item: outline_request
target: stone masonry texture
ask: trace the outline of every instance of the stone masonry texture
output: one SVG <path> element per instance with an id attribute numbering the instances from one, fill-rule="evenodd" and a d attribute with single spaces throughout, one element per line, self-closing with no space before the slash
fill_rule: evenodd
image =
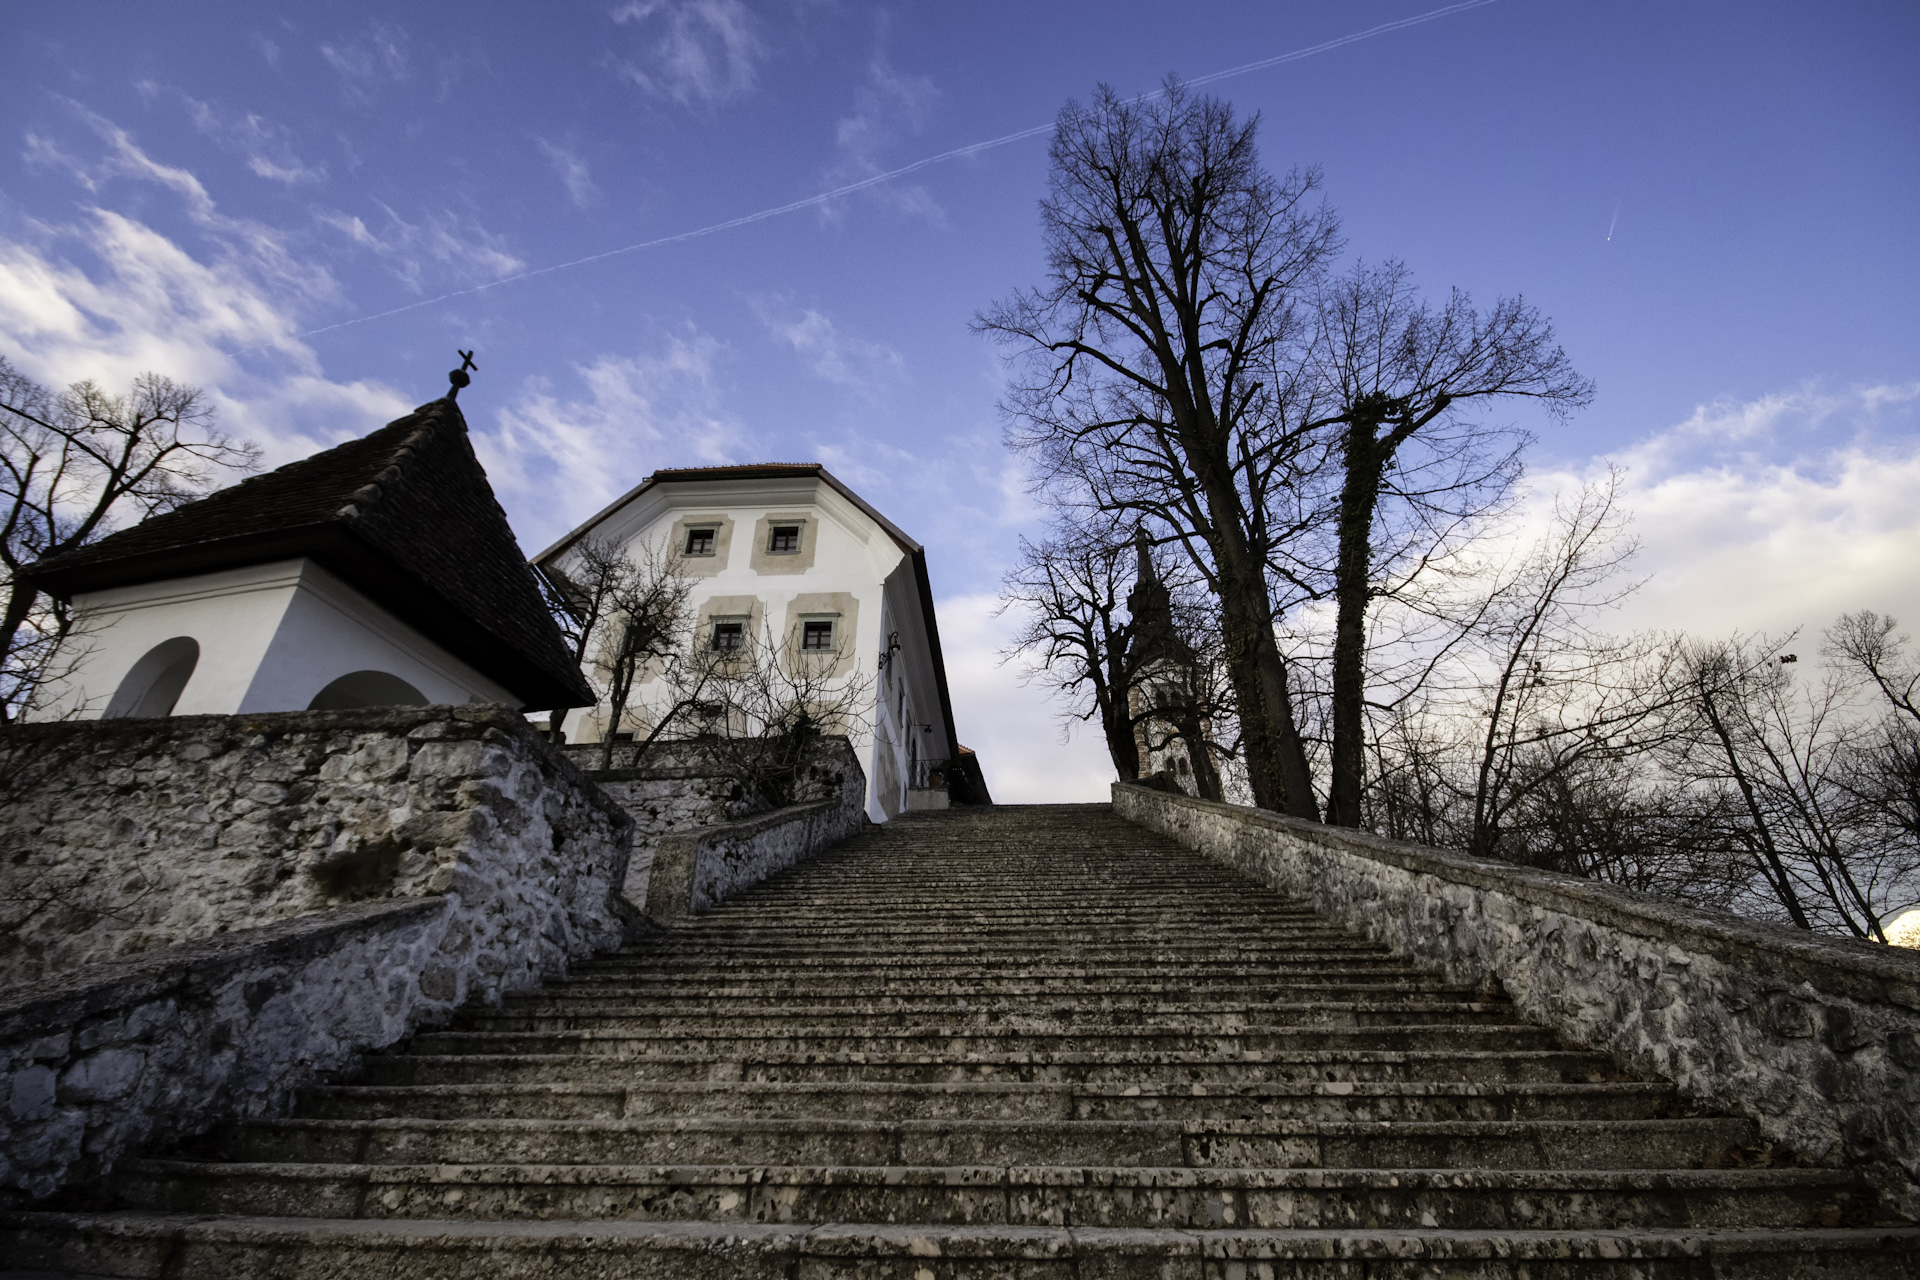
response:
<path id="1" fill-rule="evenodd" d="M 4 943 L 14 985 L 0 1013 L 0 1186 L 33 1196 L 102 1174 L 130 1147 L 194 1132 L 218 1119 L 275 1112 L 300 1087 L 469 1003 L 487 1004 L 564 972 L 570 963 L 620 943 L 633 912 L 616 898 L 625 875 L 631 822 L 518 716 L 500 707 L 443 707 L 81 723 L 23 729 L 37 751 L 30 786 L 0 813 L 0 880 L 16 926 Z"/>
<path id="2" fill-rule="evenodd" d="M 190 1145 L 128 1159 L 86 1201 L 0 1212 L 0 1266 L 80 1276 L 312 1280 L 1296 1280 L 1918 1280 L 1920 1231 L 1889 1210 L 1855 1170 L 1809 1163 L 1765 1140 L 1754 1119 L 1688 1104 L 1674 1089 L 1523 1017 L 1501 993 L 1429 971 L 1319 911 L 1098 805 L 977 807 L 908 815 L 863 831 L 701 914 L 636 933 L 628 946 L 368 1058 L 360 1075 L 304 1090 L 293 1113 L 223 1126 Z"/>
<path id="3" fill-rule="evenodd" d="M 1765 1136 L 1819 1163 L 1858 1169 L 1909 1214 L 1920 1208 L 1920 955 L 1906 950 L 1836 939 L 1696 910 L 1615 887 L 1121 783 L 1113 787 L 1115 812 L 1321 911 L 1453 982 L 1499 987 L 1520 1013 L 1635 1070 L 1672 1081 L 1683 1096 L 1753 1118 Z"/>

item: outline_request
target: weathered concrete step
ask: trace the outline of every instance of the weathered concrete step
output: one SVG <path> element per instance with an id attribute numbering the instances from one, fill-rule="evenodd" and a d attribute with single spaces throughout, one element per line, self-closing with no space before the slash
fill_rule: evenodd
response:
<path id="1" fill-rule="evenodd" d="M 1845 1171 L 1805 1169 L 1669 1171 L 1607 1170 L 1438 1171 L 1140 1168 L 1033 1166 L 919 1167 L 255 1164 L 146 1160 L 131 1163 L 114 1181 L 121 1207 L 175 1212 L 318 1218 L 518 1220 L 554 1218 L 799 1223 L 884 1221 L 934 1224 L 1188 1228 L 1601 1229 L 1638 1227 L 1793 1228 L 1873 1225 L 1878 1215 L 1875 1195 Z"/>
<path id="2" fill-rule="evenodd" d="M 566 1220 L 530 1222 L 246 1218 L 128 1212 L 107 1214 L 16 1213 L 0 1218 L 0 1243 L 12 1265 L 157 1280 L 164 1274 L 207 1280 L 338 1280 L 348 1276 L 419 1280 L 575 1280 L 590 1275 L 642 1280 L 942 1280 L 992 1276 L 998 1280 L 1168 1280 L 1174 1277 L 1246 1280 L 1283 1274 L 1313 1280 L 1423 1280 L 1445 1274 L 1488 1280 L 1641 1280 L 1664 1275 L 1714 1276 L 1716 1280 L 1911 1280 L 1920 1274 L 1920 1228 L 1787 1230 L 1357 1230 L 1341 1227 L 1291 1230 L 834 1224 L 830 1225 Z"/>
<path id="3" fill-rule="evenodd" d="M 907 952 L 922 951 L 1087 949 L 1093 951 L 1154 949 L 1172 951 L 1194 950 L 1291 953 L 1300 950 L 1374 945 L 1352 932 L 1334 927 L 1271 928 L 1225 924 L 1149 924 L 1109 926 L 1068 919 L 1040 920 L 1013 926 L 960 921 L 930 922 L 895 917 L 890 926 L 864 926 L 854 921 L 834 926 L 749 928 L 739 925 L 676 924 L 657 946 L 674 948 L 764 948 L 775 952 L 800 947 L 830 954 L 849 951 Z"/>
<path id="4" fill-rule="evenodd" d="M 318 1087 L 302 1092 L 299 1115 L 315 1119 L 476 1118 L 626 1119 L 700 1116 L 792 1118 L 811 1116 L 870 1119 L 911 1118 L 1232 1120 L 1258 1118 L 1376 1120 L 1640 1119 L 1679 1114 L 1671 1086 L 1639 1083 L 1477 1085 L 1420 1083 L 1229 1084 L 1171 1089 L 1036 1082 L 823 1082 L 789 1083 L 702 1081 L 646 1084 L 491 1084 Z"/>
<path id="5" fill-rule="evenodd" d="M 651 1081 L 883 1082 L 1056 1081 L 1171 1091 L 1193 1087 L 1231 1087 L 1239 1084 L 1456 1081 L 1470 1083 L 1597 1082 L 1617 1080 L 1617 1071 L 1602 1053 L 1579 1050 L 1474 1051 L 1449 1047 L 1433 1051 L 1321 1050 L 1244 1055 L 1233 1059 L 1184 1053 L 980 1054 L 959 1061 L 922 1055 L 852 1054 L 778 1054 L 728 1058 L 709 1054 L 620 1054 L 577 1052 L 549 1054 L 433 1054 L 408 1050 L 368 1058 L 364 1080 L 383 1085 L 484 1083 L 607 1083 L 623 1085 Z"/>
<path id="6" fill-rule="evenodd" d="M 1269 1003 L 1295 999 L 1377 999 L 1387 994 L 1468 1000 L 1481 997 L 1475 989 L 1450 983 L 1439 977 L 1418 978 L 1381 974 L 1331 981 L 1254 982 L 1241 980 L 1185 983 L 1073 978 L 1030 981 L 958 982 L 942 978 L 889 978 L 865 982 L 764 978 L 752 981 L 702 982 L 668 976 L 651 981 L 603 976 L 575 978 L 535 991 L 506 995 L 501 1006 L 509 1009 L 531 1006 L 562 1008 L 611 1000 L 715 1003 L 790 1000 L 822 1005 L 953 1000 L 1013 1002 L 1042 998 L 1070 1001 L 1079 1006 L 1105 1007 L 1154 1000 L 1223 1003 Z"/>
<path id="7" fill-rule="evenodd" d="M 1206 938 L 1128 946 L 1117 942 L 1095 947 L 1060 938 L 985 946 L 954 938 L 926 938 L 908 951 L 877 945 L 793 942 L 789 944 L 732 940 L 722 935 L 709 938 L 683 936 L 653 944 L 659 948 L 652 960 L 668 959 L 680 965 L 722 962 L 741 958 L 762 966 L 790 963 L 815 969 L 838 964 L 880 965 L 950 963 L 979 964 L 987 958 L 1002 971 L 1028 964 L 1060 964 L 1067 954 L 1079 965 L 1095 968 L 1111 965 L 1154 966 L 1171 963 L 1230 965 L 1320 962 L 1384 955 L 1384 950 L 1371 943 L 1326 941 L 1302 948 L 1282 943 L 1221 944 Z M 636 952 L 636 958 L 648 959 L 646 952 Z"/>
<path id="8" fill-rule="evenodd" d="M 426 1053 L 549 1053 L 589 1050 L 617 1053 L 703 1053 L 744 1058 L 780 1054 L 875 1053 L 955 1058 L 976 1054 L 1179 1053 L 1225 1057 L 1296 1050 L 1352 1048 L 1418 1050 L 1471 1047 L 1488 1051 L 1555 1047 L 1555 1037 L 1544 1029 L 1522 1024 L 1476 1024 L 1438 1021 L 1418 1024 L 1394 1023 L 1363 1027 L 1273 1027 L 1229 1033 L 1162 1031 L 1151 1028 L 1049 1032 L 995 1031 L 987 1028 L 894 1026 L 837 1033 L 831 1031 L 757 1036 L 722 1032 L 677 1034 L 670 1031 L 434 1032 L 416 1036 L 411 1045 Z"/>
<path id="9" fill-rule="evenodd" d="M 1748 1120 L 1711 1117 L 1645 1120 L 1424 1121 L 1362 1122 L 1255 1119 L 1248 1121 L 1073 1121 L 760 1119 L 628 1120 L 259 1120 L 219 1135 L 219 1148 L 227 1158 L 247 1162 L 335 1163 L 794 1164 L 920 1165 L 1005 1164 L 1244 1166 L 1306 1168 L 1696 1168 L 1746 1162 L 1756 1129 Z"/>
<path id="10" fill-rule="evenodd" d="M 893 979 L 1042 981 L 1052 978 L 1097 980 L 1102 978 L 1224 981 L 1237 977 L 1281 983 L 1295 976 L 1311 980 L 1337 980 L 1351 976 L 1420 976 L 1416 970 L 1384 953 L 1350 956 L 1306 955 L 1281 959 L 1139 963 L 1114 959 L 1096 967 L 1055 958 L 997 965 L 986 959 L 852 958 L 828 962 L 799 957 L 777 961 L 744 955 L 692 959 L 669 952 L 651 960 L 626 956 L 581 967 L 573 976 L 587 982 L 601 977 L 624 981 L 656 979 L 676 981 L 700 980 L 753 981 L 763 978 L 861 982 Z"/>
<path id="11" fill-rule="evenodd" d="M 735 1004 L 719 1010 L 690 1005 L 675 1008 L 629 1002 L 573 1003 L 561 1009 L 475 1009 L 464 1012 L 456 1026 L 465 1031 L 547 1033 L 580 1030 L 657 1035 L 842 1036 L 892 1020 L 906 1033 L 1059 1035 L 1148 1029 L 1155 1034 L 1231 1034 L 1276 1028 L 1406 1026 L 1436 1024 L 1521 1025 L 1507 1002 L 1443 1001 L 1412 999 L 1230 1005 L 1216 1009 L 1199 1002 L 1176 1003 L 1151 1002 L 1132 1007 L 1080 1007 L 1060 1001 L 1035 1001 L 1025 1006 L 1005 1001 L 934 1004 L 904 1003 L 891 1007 L 875 1003 L 851 1006 Z"/>

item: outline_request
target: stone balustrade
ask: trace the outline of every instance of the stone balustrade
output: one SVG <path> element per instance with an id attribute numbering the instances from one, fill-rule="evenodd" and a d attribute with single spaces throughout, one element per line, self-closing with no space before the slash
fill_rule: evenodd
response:
<path id="1" fill-rule="evenodd" d="M 1765 1136 L 1805 1158 L 1862 1169 L 1909 1216 L 1920 1210 L 1920 953 L 1799 931 L 1691 908 L 1614 886 L 1118 782 L 1111 789 L 1115 811 L 1313 907 L 1454 982 L 1501 985 L 1524 1017 L 1554 1028 L 1571 1043 L 1606 1051 L 1628 1069 L 1670 1079 L 1686 1097 L 1754 1118 Z"/>
<path id="2" fill-rule="evenodd" d="M 621 900 L 632 822 L 517 715 L 501 707 L 431 707 L 27 726 L 15 731 L 11 800 L 0 813 L 0 906 L 12 914 L 0 957 L 14 984 L 0 1014 L 0 1186 L 33 1196 L 100 1175 L 132 1147 L 195 1133 L 217 1120 L 276 1111 L 298 1087 L 477 999 L 489 1002 L 562 973 L 570 961 L 618 945 L 638 913 Z"/>

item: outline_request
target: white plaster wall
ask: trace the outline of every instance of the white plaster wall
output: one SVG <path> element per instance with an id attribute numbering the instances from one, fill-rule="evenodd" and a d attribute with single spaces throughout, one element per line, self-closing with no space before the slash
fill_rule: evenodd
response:
<path id="1" fill-rule="evenodd" d="M 303 710 L 320 689 L 342 674 L 369 669 L 386 671 L 417 687 L 431 702 L 459 704 L 483 700 L 519 704 L 510 694 L 313 562 L 298 559 L 75 596 L 79 618 L 76 671 L 51 697 L 47 719 L 63 714 L 100 717 L 125 674 L 154 646 L 178 636 L 190 636 L 201 646 L 198 662 L 173 711 L 177 715 Z"/>
<path id="2" fill-rule="evenodd" d="M 298 587 L 300 562 L 295 560 L 77 595 L 73 601 L 77 618 L 76 640 L 69 642 L 78 663 L 72 679 L 65 682 L 50 703 L 48 719 L 64 713 L 92 719 L 101 715 L 124 676 L 154 646 L 178 636 L 191 636 L 201 647 L 199 662 L 175 706 L 175 714 L 229 714 L 237 711 Z"/>
<path id="3" fill-rule="evenodd" d="M 430 705 L 501 702 L 517 708 L 520 700 L 318 565 L 303 560 L 298 586 L 237 710 L 243 712 L 304 710 L 320 690 L 339 677 L 360 670 L 382 670 L 410 683 L 423 694 Z M 204 640 L 202 666 L 208 662 Z"/>
<path id="4" fill-rule="evenodd" d="M 790 603 L 800 593 L 847 592 L 859 602 L 859 615 L 850 640 L 857 674 L 870 688 L 865 730 L 850 737 L 868 776 L 868 816 L 877 823 L 889 815 L 879 793 L 885 775 L 906 782 L 905 728 L 896 724 L 887 702 L 896 681 L 882 678 L 877 658 L 886 632 L 899 629 L 904 652 L 895 657 L 898 678 L 909 681 L 909 704 L 922 754 L 944 752 L 945 738 L 910 557 L 882 527 L 828 485 L 812 478 L 657 485 L 602 522 L 595 536 L 631 547 L 664 547 L 677 520 L 698 517 L 727 517 L 734 523 L 726 563 L 714 575 L 693 580 L 692 606 L 695 613 L 712 596 L 752 596 L 764 603 L 762 618 L 781 636 Z M 757 521 L 769 513 L 804 513 L 815 524 L 812 566 L 796 574 L 755 572 L 752 562 Z M 597 738 L 600 724 L 592 710 L 577 710 L 564 723 L 570 741 Z M 878 767 L 880 750 L 892 750 L 896 767 L 884 771 Z M 920 734 L 916 722 L 933 723 L 933 734 Z M 892 812 L 904 809 L 904 796 L 893 797 Z M 647 701 L 648 688 L 643 685 L 634 700 Z M 892 732 L 877 733 L 884 717 Z"/>

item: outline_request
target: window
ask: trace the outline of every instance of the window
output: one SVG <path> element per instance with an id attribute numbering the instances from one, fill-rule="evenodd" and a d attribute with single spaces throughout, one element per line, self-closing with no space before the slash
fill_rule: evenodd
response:
<path id="1" fill-rule="evenodd" d="M 745 621 L 736 619 L 734 620 L 716 620 L 713 625 L 710 644 L 711 651 L 718 653 L 735 653 L 744 649 L 745 629 Z"/>
<path id="2" fill-rule="evenodd" d="M 768 551 L 771 554 L 799 554 L 801 526 L 797 524 L 781 524 L 770 527 Z"/>
<path id="3" fill-rule="evenodd" d="M 688 528 L 684 552 L 688 556 L 711 556 L 715 554 L 715 548 L 717 532 L 717 527 Z"/>
<path id="4" fill-rule="evenodd" d="M 804 620 L 802 632 L 802 647 L 804 651 L 824 652 L 834 649 L 834 621 L 830 619 Z"/>

